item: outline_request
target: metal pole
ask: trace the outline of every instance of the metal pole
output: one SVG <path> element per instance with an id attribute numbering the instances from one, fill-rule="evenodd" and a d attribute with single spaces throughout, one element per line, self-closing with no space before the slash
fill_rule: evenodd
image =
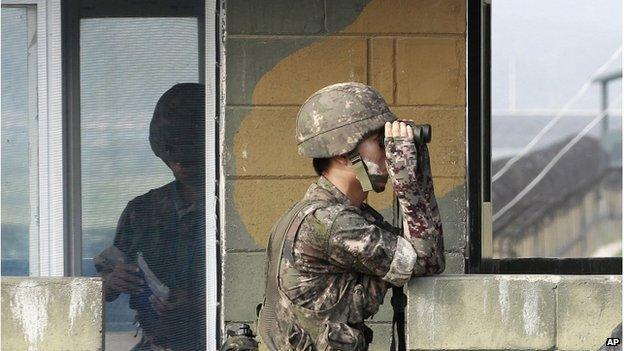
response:
<path id="1" fill-rule="evenodd" d="M 608 86 L 609 80 L 601 81 L 601 113 L 604 113 L 604 117 L 602 123 L 602 135 L 604 138 L 607 134 L 609 129 L 609 117 L 607 113 L 608 107 L 609 106 L 608 101 L 609 100 L 608 95 Z"/>
<path id="2" fill-rule="evenodd" d="M 620 69 L 609 73 L 603 74 L 598 76 L 593 79 L 593 82 L 600 84 L 601 100 L 601 114 L 604 113 L 604 117 L 602 123 L 602 137 L 605 137 L 609 129 L 608 116 L 607 112 L 609 107 L 608 86 L 610 82 L 622 78 L 622 70 Z"/>

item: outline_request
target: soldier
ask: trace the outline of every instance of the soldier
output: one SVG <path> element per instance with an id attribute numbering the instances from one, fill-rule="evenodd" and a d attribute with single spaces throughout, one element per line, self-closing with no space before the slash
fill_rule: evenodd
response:
<path id="1" fill-rule="evenodd" d="M 104 280 L 104 292 L 106 301 L 113 301 L 122 293 L 130 294 L 129 308 L 136 310 L 136 320 L 142 330 L 142 340 L 131 350 L 205 350 L 205 238 L 204 187 L 205 172 L 204 151 L 205 139 L 204 130 L 205 122 L 204 85 L 192 83 L 176 84 L 162 95 L 157 103 L 150 125 L 149 141 L 153 151 L 171 170 L 176 180 L 137 197 L 128 203 L 119 220 L 113 246 L 106 249 L 95 258 L 96 268 Z M 149 269 L 163 286 L 159 294 L 153 291 L 158 287 L 147 284 L 148 276 L 136 263 L 140 252 Z"/>
<path id="2" fill-rule="evenodd" d="M 411 127 L 397 120 L 381 96 L 368 85 L 351 82 L 332 85 L 315 92 L 302 106 L 297 117 L 296 134 L 299 154 L 313 158 L 313 166 L 320 179 L 310 186 L 303 199 L 278 221 L 272 229 L 267 251 L 267 282 L 264 301 L 258 319 L 258 331 L 262 344 L 271 350 L 366 350 L 372 339 L 372 332 L 363 321 L 374 315 L 383 301 L 386 291 L 391 285 L 402 286 L 413 276 L 440 274 L 445 266 L 442 229 L 432 183 L 427 147 L 425 143 L 416 145 Z M 382 192 L 389 176 L 405 220 L 403 232 L 384 221 L 382 216 L 364 202 L 370 190 Z"/>

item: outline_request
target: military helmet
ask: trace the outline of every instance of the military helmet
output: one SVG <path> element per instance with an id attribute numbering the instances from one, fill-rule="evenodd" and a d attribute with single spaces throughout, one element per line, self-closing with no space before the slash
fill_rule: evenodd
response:
<path id="1" fill-rule="evenodd" d="M 357 147 L 367 134 L 383 127 L 386 122 L 393 122 L 398 118 L 390 111 L 386 103 L 379 93 L 370 86 L 356 82 L 346 82 L 328 86 L 316 92 L 303 103 L 297 116 L 296 133 L 299 154 L 312 158 L 326 158 L 348 153 Z"/>
<path id="2" fill-rule="evenodd" d="M 157 156 L 166 161 L 185 162 L 198 162 L 203 160 L 205 144 L 205 90 L 204 85 L 196 83 L 181 83 L 173 86 L 162 95 L 156 105 L 150 125 L 149 134 L 150 147 Z"/>

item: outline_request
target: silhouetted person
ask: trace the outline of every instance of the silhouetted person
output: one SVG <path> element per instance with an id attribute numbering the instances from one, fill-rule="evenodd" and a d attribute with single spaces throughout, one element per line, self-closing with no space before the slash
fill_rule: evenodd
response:
<path id="1" fill-rule="evenodd" d="M 135 198 L 128 203 L 119 220 L 113 245 L 102 252 L 95 259 L 97 269 L 104 280 L 104 290 L 106 301 L 113 301 L 122 293 L 130 294 L 130 308 L 136 310 L 136 319 L 142 331 L 142 340 L 131 350 L 205 350 L 205 218 L 204 197 L 205 167 L 204 157 L 205 135 L 204 131 L 205 121 L 204 85 L 194 83 L 176 84 L 163 94 L 157 103 L 150 125 L 150 145 L 156 156 L 162 159 L 171 170 L 176 180 Z M 156 285 L 138 265 L 139 253 L 162 286 Z"/>

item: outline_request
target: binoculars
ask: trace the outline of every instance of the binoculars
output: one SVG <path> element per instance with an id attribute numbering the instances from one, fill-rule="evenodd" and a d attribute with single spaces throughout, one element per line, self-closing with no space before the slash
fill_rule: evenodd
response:
<path id="1" fill-rule="evenodd" d="M 404 121 L 407 125 L 411 126 L 413 131 L 414 137 L 414 143 L 417 145 L 425 144 L 426 143 L 430 143 L 432 136 L 432 130 L 431 125 L 427 124 L 418 125 L 412 121 Z M 381 147 L 384 148 L 384 137 L 380 138 Z"/>

